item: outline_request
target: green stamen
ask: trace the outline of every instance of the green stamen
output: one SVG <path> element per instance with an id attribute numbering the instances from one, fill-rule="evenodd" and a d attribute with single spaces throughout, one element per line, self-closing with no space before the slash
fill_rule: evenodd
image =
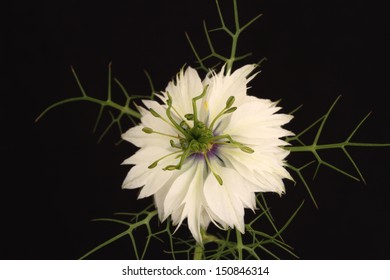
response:
<path id="1" fill-rule="evenodd" d="M 191 99 L 193 112 L 185 114 L 184 118 L 177 112 L 173 106 L 173 101 L 171 95 L 167 92 L 168 97 L 166 103 L 167 104 L 166 113 L 168 120 L 164 118 L 154 110 L 150 109 L 151 114 L 155 117 L 162 119 L 179 132 L 177 136 L 167 134 L 155 131 L 152 128 L 146 127 L 142 129 L 144 133 L 150 134 L 154 133 L 178 139 L 180 140 L 176 142 L 172 139 L 169 141 L 171 148 L 179 149 L 178 151 L 171 153 L 159 159 L 151 164 L 148 168 L 153 168 L 157 166 L 159 162 L 169 156 L 177 154 L 176 158 L 180 158 L 179 162 L 175 165 L 168 165 L 162 169 L 168 171 L 180 170 L 187 158 L 192 155 L 197 154 L 203 155 L 209 169 L 220 185 L 223 185 L 223 180 L 216 172 L 212 166 L 209 157 L 209 153 L 212 149 L 214 145 L 230 145 L 246 153 L 254 153 L 253 149 L 243 144 L 232 139 L 231 135 L 222 135 L 214 136 L 213 131 L 213 127 L 217 120 L 224 115 L 232 113 L 238 108 L 236 107 L 232 107 L 235 101 L 235 97 L 231 96 L 227 99 L 225 108 L 215 117 L 209 126 L 199 120 L 198 116 L 197 101 L 205 97 L 207 91 L 208 85 L 206 85 L 201 94 Z M 176 122 L 172 115 L 172 110 L 176 113 L 176 118 L 181 119 L 180 123 Z M 193 126 L 191 127 L 186 121 L 193 121 Z"/>
<path id="2" fill-rule="evenodd" d="M 247 153 L 254 153 L 254 150 L 251 148 L 247 146 L 243 145 L 238 148 L 242 149 L 240 150 Z"/>
<path id="3" fill-rule="evenodd" d="M 149 110 L 152 115 L 157 118 L 161 118 L 162 119 L 161 115 L 158 114 L 154 109 L 150 108 Z"/>
<path id="4" fill-rule="evenodd" d="M 144 133 L 149 134 L 153 133 L 153 129 L 152 129 L 148 127 L 144 127 L 142 130 Z"/>
<path id="5" fill-rule="evenodd" d="M 164 156 L 152 163 L 152 164 L 147 167 L 150 169 L 155 168 L 159 162 L 160 161 L 172 155 L 180 153 L 182 151 L 175 151 L 177 152 L 170 153 Z"/>
<path id="6" fill-rule="evenodd" d="M 229 114 L 234 112 L 237 108 L 238 107 L 231 107 L 233 104 L 235 100 L 235 98 L 234 96 L 230 96 L 226 102 L 226 106 L 225 107 L 213 120 L 210 125 L 210 129 L 212 130 L 215 123 L 220 117 L 226 114 Z"/>
<path id="7" fill-rule="evenodd" d="M 194 115 L 192 114 L 187 114 L 184 116 L 187 120 L 191 121 L 189 120 L 194 120 Z"/>
<path id="8" fill-rule="evenodd" d="M 192 140 L 189 146 L 185 149 L 180 158 L 180 160 L 178 164 L 176 165 L 169 165 L 162 169 L 165 170 L 171 170 L 169 171 L 176 170 L 180 170 L 185 160 L 190 154 L 190 148 L 194 140 Z M 179 152 L 181 152 L 180 150 Z"/>
<path id="9" fill-rule="evenodd" d="M 230 108 L 226 110 L 225 110 L 223 114 L 229 114 L 234 112 L 237 108 L 238 107 L 233 107 L 231 108 Z"/>
<path id="10" fill-rule="evenodd" d="M 168 91 L 167 93 L 168 97 L 167 102 L 168 108 L 167 106 L 166 113 L 166 114 L 168 118 L 171 122 L 175 128 L 185 135 L 187 137 L 188 135 L 186 131 L 179 125 L 176 122 L 171 115 L 172 103 L 172 98 Z"/>
<path id="11" fill-rule="evenodd" d="M 209 140 L 213 141 L 216 140 L 226 139 L 229 141 L 227 142 L 212 142 L 214 143 L 223 144 L 227 144 L 232 145 L 238 148 L 244 152 L 249 153 L 253 153 L 254 151 L 253 149 L 239 142 L 233 140 L 231 136 L 229 135 L 220 135 L 218 136 L 213 137 Z"/>
<path id="12" fill-rule="evenodd" d="M 174 128 L 176 128 L 172 123 L 167 120 L 155 111 L 154 109 L 150 108 L 149 110 L 154 117 L 159 118 L 169 125 Z"/>
<path id="13" fill-rule="evenodd" d="M 179 139 L 179 137 L 177 136 L 164 133 L 156 131 L 155 132 L 152 128 L 146 127 L 145 126 L 142 130 L 144 133 L 149 134 L 157 134 L 173 138 L 175 138 Z"/>
<path id="14" fill-rule="evenodd" d="M 204 152 L 204 157 L 206 161 L 208 167 L 211 171 L 218 182 L 221 186 L 223 185 L 223 181 L 221 177 L 216 173 L 212 167 L 208 157 L 206 152 L 205 154 Z"/>
<path id="15" fill-rule="evenodd" d="M 226 104 L 226 108 L 230 108 L 233 104 L 235 101 L 235 97 L 234 96 L 230 96 L 227 101 Z"/>

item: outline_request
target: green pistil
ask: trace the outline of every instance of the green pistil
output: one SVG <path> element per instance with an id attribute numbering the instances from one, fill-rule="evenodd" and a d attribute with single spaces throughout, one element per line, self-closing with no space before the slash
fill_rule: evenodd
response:
<path id="1" fill-rule="evenodd" d="M 176 138 L 179 139 L 179 137 L 174 135 L 164 133 L 156 131 L 155 131 L 152 129 L 148 127 L 144 127 L 142 130 L 144 133 L 149 134 L 157 134 L 165 136 L 172 138 Z"/>
<path id="2" fill-rule="evenodd" d="M 218 175 L 212 166 L 209 158 L 210 154 L 209 153 L 212 149 L 214 145 L 230 145 L 247 153 L 254 153 L 253 149 L 243 144 L 232 139 L 231 135 L 222 135 L 214 136 L 213 132 L 213 128 L 217 120 L 224 115 L 234 112 L 238 107 L 231 107 L 235 101 L 234 96 L 230 96 L 226 102 L 226 106 L 212 121 L 209 126 L 209 127 L 198 119 L 197 101 L 205 97 L 207 92 L 208 84 L 203 90 L 201 94 L 192 99 L 192 106 L 193 112 L 184 115 L 184 118 L 178 114 L 176 110 L 173 106 L 173 101 L 171 95 L 167 92 L 168 97 L 166 102 L 167 106 L 166 113 L 167 120 L 151 108 L 150 111 L 153 116 L 161 119 L 177 130 L 179 132 L 177 136 L 156 131 L 149 127 L 145 127 L 142 129 L 144 133 L 150 134 L 154 133 L 172 138 L 178 139 L 177 143 L 172 139 L 170 139 L 170 146 L 173 148 L 178 150 L 163 157 L 157 160 L 150 165 L 149 168 L 155 168 L 161 160 L 173 155 L 177 154 L 176 158 L 180 158 L 178 164 L 174 165 L 169 165 L 163 168 L 163 170 L 173 171 L 174 170 L 180 170 L 186 159 L 190 156 L 195 154 L 199 154 L 203 155 L 208 167 L 220 185 L 223 184 L 222 178 Z M 176 122 L 172 115 L 172 109 L 182 121 L 180 123 Z M 193 122 L 193 126 L 190 125 L 189 122 Z"/>
<path id="3" fill-rule="evenodd" d="M 200 95 L 193 98 L 192 101 L 193 111 L 193 115 L 194 127 L 197 126 L 197 125 L 199 121 L 197 117 L 197 108 L 196 101 L 202 99 L 206 94 L 207 89 L 209 85 L 206 85 L 203 91 Z"/>

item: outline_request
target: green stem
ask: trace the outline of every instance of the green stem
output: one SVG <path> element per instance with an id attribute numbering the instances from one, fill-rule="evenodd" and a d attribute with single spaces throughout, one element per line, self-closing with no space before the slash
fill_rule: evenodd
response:
<path id="1" fill-rule="evenodd" d="M 237 48 L 238 38 L 240 34 L 240 27 L 239 23 L 238 12 L 237 1 L 235 0 L 233 1 L 234 5 L 234 11 L 235 25 L 236 31 L 232 37 L 232 42 L 230 58 L 228 59 L 226 69 L 226 73 L 230 73 L 233 66 L 233 64 L 235 60 Z"/>
<path id="2" fill-rule="evenodd" d="M 141 114 L 132 109 L 131 108 L 122 106 L 114 102 L 109 100 L 105 101 L 95 98 L 88 96 L 84 96 L 80 97 L 70 98 L 56 103 L 50 106 L 45 110 L 37 117 L 35 121 L 37 122 L 42 117 L 49 111 L 54 108 L 66 103 L 74 102 L 79 101 L 86 101 L 98 104 L 103 107 L 104 106 L 108 106 L 116 109 L 123 113 L 134 117 L 139 119 L 141 118 Z"/>
<path id="3" fill-rule="evenodd" d="M 108 245 L 121 238 L 129 234 L 127 233 L 129 232 L 125 231 L 117 235 L 103 243 L 93 249 L 81 257 L 80 260 L 82 260 L 86 258 L 93 253 Z"/>
<path id="4" fill-rule="evenodd" d="M 316 150 L 320 150 L 331 149 L 340 148 L 348 146 L 361 147 L 390 147 L 390 143 L 364 143 L 344 142 L 339 142 L 341 143 L 326 144 L 318 145 L 312 144 L 314 145 L 300 146 L 293 146 L 287 147 L 289 146 L 283 147 L 286 149 L 290 151 L 291 152 L 312 152 Z"/>
<path id="5" fill-rule="evenodd" d="M 241 232 L 237 229 L 235 230 L 236 232 L 237 243 L 238 259 L 241 260 L 243 259 L 243 249 L 242 251 L 243 247 L 242 238 Z"/>
<path id="6" fill-rule="evenodd" d="M 202 246 L 203 245 L 201 245 L 198 243 L 197 243 L 195 248 L 194 257 L 193 259 L 196 260 L 202 260 L 203 256 L 203 250 L 204 250 Z"/>

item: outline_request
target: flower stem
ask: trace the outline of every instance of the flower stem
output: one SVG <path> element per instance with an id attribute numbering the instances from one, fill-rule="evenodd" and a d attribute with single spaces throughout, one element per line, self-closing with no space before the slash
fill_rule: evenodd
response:
<path id="1" fill-rule="evenodd" d="M 284 148 L 288 150 L 291 152 L 312 152 L 316 150 L 333 149 L 337 148 L 341 148 L 349 146 L 356 147 L 386 147 L 390 146 L 390 143 L 365 143 L 345 142 L 340 142 L 342 143 L 325 144 L 300 146 L 292 146 L 286 147 Z"/>
<path id="2" fill-rule="evenodd" d="M 202 245 L 201 245 L 198 243 L 197 243 L 195 248 L 194 257 L 193 259 L 196 260 L 202 260 L 203 254 L 203 249 Z"/>
<path id="3" fill-rule="evenodd" d="M 238 259 L 241 260 L 243 259 L 243 252 L 242 247 L 243 249 L 242 237 L 241 233 L 238 229 L 234 230 L 236 231 L 237 247 L 238 255 Z"/>
<path id="4" fill-rule="evenodd" d="M 236 54 L 238 39 L 239 36 L 241 31 L 240 28 L 238 14 L 237 1 L 235 0 L 233 1 L 234 5 L 234 11 L 235 25 L 236 31 L 234 35 L 232 37 L 232 42 L 230 58 L 228 59 L 226 69 L 226 73 L 230 73 L 236 58 Z"/>

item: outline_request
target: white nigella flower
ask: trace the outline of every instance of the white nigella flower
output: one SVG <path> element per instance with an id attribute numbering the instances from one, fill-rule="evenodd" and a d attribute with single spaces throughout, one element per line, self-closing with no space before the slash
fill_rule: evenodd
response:
<path id="1" fill-rule="evenodd" d="M 202 82 L 196 70 L 189 67 L 178 74 L 175 81 L 171 81 L 159 97 L 163 104 L 149 100 L 142 101 L 147 109 L 139 108 L 142 117 L 140 125 L 130 128 L 122 137 L 141 149 L 123 163 L 134 165 L 129 172 L 123 184 L 123 188 L 132 189 L 142 187 L 138 198 L 154 196 L 160 219 L 164 220 L 171 216 L 174 225 L 180 225 L 187 217 L 188 227 L 197 242 L 202 242 L 201 228 L 206 229 L 210 221 L 222 228 L 234 227 L 244 233 L 244 208 L 255 210 L 256 206 L 255 196 L 256 192 L 274 192 L 281 194 L 285 191 L 282 179 L 291 177 L 284 167 L 284 160 L 288 153 L 282 146 L 288 145 L 279 138 L 293 134 L 281 127 L 293 118 L 289 115 L 276 113 L 280 109 L 272 101 L 247 95 L 247 84 L 255 75 L 249 76 L 257 65 L 247 65 L 231 73 L 224 75 L 224 67 L 220 73 L 210 72 Z"/>

